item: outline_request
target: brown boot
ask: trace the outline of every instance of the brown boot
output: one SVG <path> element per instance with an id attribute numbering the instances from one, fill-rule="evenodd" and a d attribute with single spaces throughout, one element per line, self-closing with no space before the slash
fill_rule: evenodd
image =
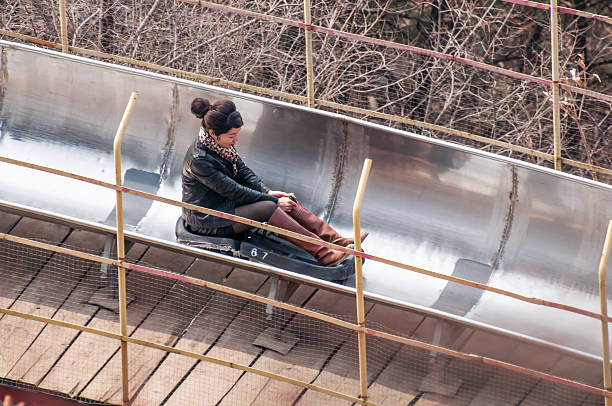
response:
<path id="1" fill-rule="evenodd" d="M 279 235 L 279 236 L 311 254 L 318 262 L 321 266 L 335 266 L 346 260 L 349 254 L 334 250 L 326 246 L 322 246 L 285 236 Z M 268 221 L 270 225 L 311 237 L 318 238 L 315 234 L 311 233 L 285 212 L 277 207 Z"/>
<path id="2" fill-rule="evenodd" d="M 293 218 L 302 226 L 322 239 L 322 240 L 345 247 L 356 242 L 353 237 L 343 237 L 327 223 L 315 215 L 298 203 L 294 209 L 288 214 Z M 368 235 L 368 232 L 361 232 L 360 236 L 362 243 Z"/>

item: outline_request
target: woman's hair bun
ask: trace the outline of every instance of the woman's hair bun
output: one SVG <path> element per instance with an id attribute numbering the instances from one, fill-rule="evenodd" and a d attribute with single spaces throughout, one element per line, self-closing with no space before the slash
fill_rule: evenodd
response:
<path id="1" fill-rule="evenodd" d="M 240 113 L 239 112 L 234 110 L 234 111 L 230 113 L 227 117 L 226 121 L 226 125 L 228 129 L 233 128 L 238 128 L 242 127 L 243 123 L 243 121 Z"/>
<path id="2" fill-rule="evenodd" d="M 197 118 L 202 119 L 203 119 L 206 113 L 210 110 L 211 106 L 209 100 L 200 98 L 198 97 L 193 100 L 191 104 L 191 111 Z"/>

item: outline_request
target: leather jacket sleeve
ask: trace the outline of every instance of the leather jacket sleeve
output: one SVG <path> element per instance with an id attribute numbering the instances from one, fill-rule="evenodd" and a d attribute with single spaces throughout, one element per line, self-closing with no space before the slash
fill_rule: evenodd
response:
<path id="1" fill-rule="evenodd" d="M 252 170 L 244 163 L 240 157 L 239 157 L 236 164 L 237 168 L 237 172 L 236 177 L 237 182 L 248 187 L 259 191 L 263 193 L 267 194 L 270 190 Z"/>
<path id="2" fill-rule="evenodd" d="M 213 163 L 208 160 L 202 159 L 196 159 L 195 165 L 192 166 L 192 172 L 199 182 L 211 189 L 224 198 L 235 201 L 237 205 L 246 204 L 264 200 L 279 201 L 276 197 L 272 196 L 250 187 L 244 186 L 228 176 L 216 167 Z"/>

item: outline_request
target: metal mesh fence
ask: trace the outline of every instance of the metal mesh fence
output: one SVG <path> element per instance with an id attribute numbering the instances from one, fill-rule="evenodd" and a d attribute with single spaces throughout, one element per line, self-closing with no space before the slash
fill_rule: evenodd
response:
<path id="1" fill-rule="evenodd" d="M 128 336 L 134 340 L 174 348 L 178 354 L 132 342 L 128 346 L 129 395 L 133 405 L 295 404 L 299 405 L 348 404 L 352 401 L 305 387 L 308 383 L 355 398 L 360 395 L 357 332 L 327 322 L 188 282 L 133 270 L 127 274 Z M 367 336 L 367 372 L 369 401 L 379 404 L 494 405 L 602 405 L 603 397 L 582 389 L 514 372 L 476 360 L 468 360 L 373 336 Z M 121 358 L 118 339 L 2 313 L 0 333 L 4 336 L 0 376 L 8 386 L 60 393 L 88 404 L 122 403 Z M 2 307 L 29 315 L 40 316 L 115 333 L 119 332 L 118 314 L 108 308 L 116 301 L 112 278 L 102 279 L 99 263 L 2 240 L 0 244 L 0 271 L 3 276 Z M 182 269 L 186 275 L 210 280 L 262 296 L 267 295 L 272 281 L 265 276 L 201 260 L 194 261 L 172 252 L 152 249 L 135 244 L 130 251 L 131 261 L 158 263 L 164 256 L 170 268 Z M 303 285 L 294 290 L 286 289 L 288 303 L 354 322 L 354 299 Z M 397 311 L 398 323 L 393 311 L 369 303 L 366 307 L 368 327 L 427 342 L 415 332 L 418 317 Z M 99 251 L 105 240 L 99 237 L 90 239 L 89 251 Z M 283 353 L 270 349 L 278 341 L 290 343 Z M 280 381 L 267 373 L 299 380 L 303 385 Z M 182 351 L 219 360 L 216 364 L 186 355 Z M 250 367 L 263 372 L 247 371 L 231 365 Z"/>
<path id="2" fill-rule="evenodd" d="M 3 286 L 2 307 L 28 314 L 113 331 L 118 328 L 114 314 L 103 309 L 85 304 L 91 293 L 100 287 L 99 274 L 100 264 L 82 259 L 3 241 L 0 250 L 0 266 Z M 114 340 L 54 325 L 3 314 L 0 320 L 0 332 L 3 336 L 2 367 L 1 376 L 13 382 L 15 386 L 29 389 L 32 384 L 39 390 L 61 393 L 68 397 L 82 398 L 81 389 L 98 370 L 98 365 L 89 362 L 95 359 L 103 358 L 105 353 L 116 349 L 120 343 Z M 102 402 L 88 402 L 93 404 Z"/>
<path id="3" fill-rule="evenodd" d="M 612 167 L 612 147 L 609 135 L 612 130 L 612 103 L 591 98 L 587 96 L 563 93 L 561 106 L 562 116 L 562 128 L 565 135 L 562 140 L 563 155 L 571 159 L 584 162 L 591 165 L 597 164 L 606 167 Z M 612 182 L 612 176 L 608 174 L 590 173 L 586 170 L 577 168 L 569 172 L 607 183 Z"/>

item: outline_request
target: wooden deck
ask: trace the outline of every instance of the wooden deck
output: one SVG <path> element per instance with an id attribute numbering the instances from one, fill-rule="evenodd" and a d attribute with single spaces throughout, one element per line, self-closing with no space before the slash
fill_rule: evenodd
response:
<path id="1" fill-rule="evenodd" d="M 273 322 L 265 320 L 265 305 L 183 283 L 131 271 L 127 276 L 128 297 L 132 299 L 128 307 L 128 328 L 130 336 L 278 373 L 355 396 L 359 393 L 356 333 L 286 312 L 277 313 L 277 325 L 301 338 L 287 356 L 253 345 L 254 339 Z M 517 377 L 500 370 L 486 369 L 375 338 L 368 337 L 369 399 L 383 405 L 435 406 L 450 405 L 534 405 L 557 404 L 584 406 L 604 404 L 600 397 L 529 378 Z M 28 383 L 72 396 L 119 404 L 121 399 L 121 383 L 119 343 L 114 340 L 74 330 L 0 314 L 0 338 L 4 344 L 0 357 L 0 377 Z M 249 373 L 130 343 L 129 348 L 130 395 L 133 405 L 337 405 L 350 403 L 317 392 Z M 82 262 L 76 266 L 64 256 L 28 249 L 17 252 L 17 245 L 11 245 L 14 255 L 0 251 L 0 305 L 11 309 L 119 333 L 117 313 L 86 302 L 109 282 L 100 278 L 100 265 Z M 213 263 L 167 250 L 132 243 L 128 252 L 129 260 L 264 295 L 269 291 L 270 280 L 264 275 Z M 49 242 L 101 254 L 105 243 L 105 236 L 37 220 L 0 212 L 0 232 Z M 431 336 L 432 320 L 378 304 L 366 303 L 367 321 L 374 326 L 386 326 L 399 333 L 415 337 Z M 355 320 L 355 306 L 353 298 L 301 285 L 288 299 L 291 303 Z M 561 361 L 550 361 L 543 369 L 563 368 Z"/>

